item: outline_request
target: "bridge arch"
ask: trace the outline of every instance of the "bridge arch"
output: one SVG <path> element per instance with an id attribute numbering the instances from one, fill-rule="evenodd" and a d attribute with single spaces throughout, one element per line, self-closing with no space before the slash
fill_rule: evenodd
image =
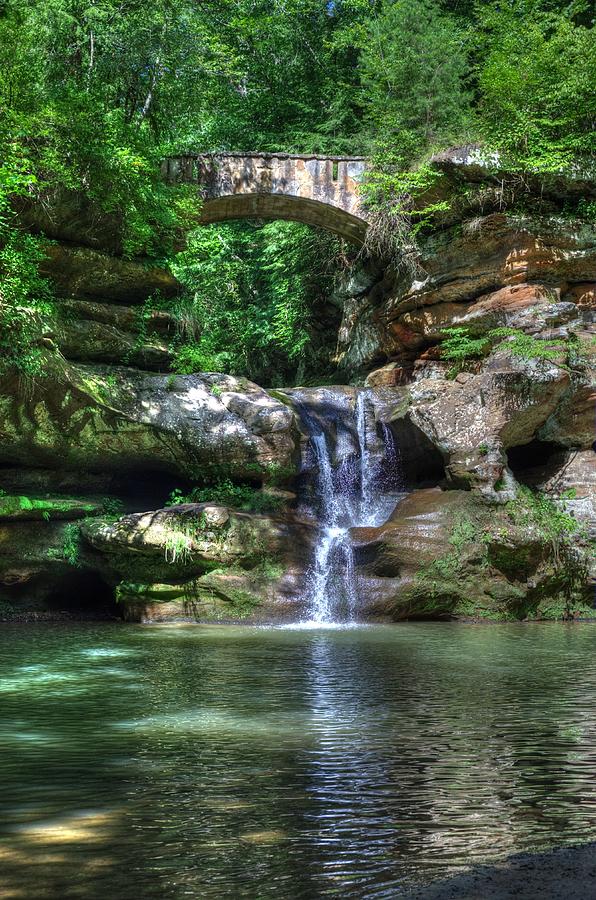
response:
<path id="1" fill-rule="evenodd" d="M 178 156 L 166 160 L 161 171 L 169 182 L 196 184 L 203 199 L 200 222 L 205 224 L 243 218 L 282 219 L 298 221 L 333 232 L 356 244 L 363 244 L 367 223 L 360 202 L 358 187 L 365 169 L 365 160 L 361 157 L 333 157 L 281 154 L 228 153 L 220 154 Z"/>

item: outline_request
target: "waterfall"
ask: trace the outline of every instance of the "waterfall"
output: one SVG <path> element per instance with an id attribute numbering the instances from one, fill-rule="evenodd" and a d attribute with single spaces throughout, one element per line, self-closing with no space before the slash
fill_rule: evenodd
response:
<path id="1" fill-rule="evenodd" d="M 302 421 L 308 432 L 310 446 L 316 468 L 314 487 L 320 525 L 313 561 L 307 577 L 307 604 L 309 621 L 320 624 L 355 620 L 358 613 L 358 587 L 350 528 L 380 525 L 388 518 L 397 500 L 395 488 L 401 480 L 395 471 L 399 468 L 399 456 L 391 429 L 385 425 L 378 429 L 372 400 L 369 391 L 359 390 L 349 420 L 335 419 L 336 440 L 333 446 L 329 427 L 325 429 L 309 408 L 308 400 L 301 396 L 298 405 Z M 348 435 L 354 451 L 333 467 L 333 455 Z"/>

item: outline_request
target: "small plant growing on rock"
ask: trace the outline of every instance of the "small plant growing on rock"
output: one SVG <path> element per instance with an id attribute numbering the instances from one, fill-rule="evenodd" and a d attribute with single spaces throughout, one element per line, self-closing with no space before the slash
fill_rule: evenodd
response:
<path id="1" fill-rule="evenodd" d="M 78 525 L 74 523 L 69 523 L 64 527 L 62 545 L 59 549 L 53 548 L 47 551 L 48 558 L 63 561 L 74 567 L 78 568 L 81 566 L 80 559 L 80 530 Z"/>
<path id="2" fill-rule="evenodd" d="M 455 326 L 444 330 L 445 337 L 441 346 L 441 358 L 455 363 L 448 372 L 448 377 L 453 378 L 458 374 L 469 360 L 483 357 L 490 346 L 489 336 L 472 337 L 468 328 L 463 326 Z"/>
<path id="3" fill-rule="evenodd" d="M 557 499 L 552 498 L 539 491 L 534 492 L 528 487 L 522 486 L 518 488 L 516 499 L 508 503 L 506 507 L 510 517 L 515 524 L 536 529 L 548 543 L 550 548 L 550 559 L 554 574 L 560 585 L 560 593 L 564 603 L 563 613 L 566 618 L 571 617 L 573 603 L 580 596 L 588 574 L 588 552 L 580 545 L 586 542 L 586 534 L 575 518 L 565 509 L 564 500 L 571 498 L 568 492 Z"/>
<path id="4" fill-rule="evenodd" d="M 553 340 L 540 340 L 521 331 L 511 328 L 498 328 L 490 331 L 487 336 L 491 341 L 500 338 L 504 340 L 497 342 L 497 346 L 504 345 L 508 351 L 515 356 L 528 360 L 536 359 L 546 361 L 558 361 L 567 350 L 567 343 L 565 339 Z M 502 343 L 506 340 L 506 344 Z"/>
<path id="5" fill-rule="evenodd" d="M 166 561 L 173 564 L 180 562 L 185 562 L 189 561 L 193 547 L 193 540 L 191 534 L 179 529 L 168 534 L 166 538 L 164 548 Z"/>
<path id="6" fill-rule="evenodd" d="M 479 359 L 486 355 L 492 349 L 503 348 L 513 355 L 526 360 L 539 360 L 563 364 L 560 357 L 570 354 L 571 342 L 564 338 L 553 340 L 542 340 L 516 329 L 507 327 L 492 329 L 484 335 L 477 337 L 472 336 L 467 326 L 454 326 L 443 330 L 445 336 L 441 345 L 441 358 L 455 363 L 446 374 L 450 378 L 454 378 L 470 360 Z"/>
<path id="7" fill-rule="evenodd" d="M 179 489 L 175 489 L 165 505 L 170 506 L 188 503 L 211 503 L 245 511 L 260 513 L 273 512 L 280 509 L 284 502 L 283 498 L 257 489 L 249 485 L 235 484 L 228 479 L 222 479 L 210 486 L 193 488 L 189 493 L 185 494 Z"/>
<path id="8" fill-rule="evenodd" d="M 106 516 L 118 518 L 122 516 L 123 510 L 123 503 L 119 498 L 111 497 L 105 497 L 102 501 L 102 505 Z"/>

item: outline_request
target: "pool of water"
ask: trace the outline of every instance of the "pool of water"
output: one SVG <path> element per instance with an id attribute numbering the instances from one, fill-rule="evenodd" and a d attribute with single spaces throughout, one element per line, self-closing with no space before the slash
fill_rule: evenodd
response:
<path id="1" fill-rule="evenodd" d="M 85 625 L 4 626 L 0 635 L 0 830 L 0 898 L 131 898 L 245 897 L 249 898 L 396 897 L 414 883 L 441 877 L 477 861 L 493 861 L 516 851 L 586 841 L 596 838 L 596 625 L 473 625 L 413 624 L 339 629 L 262 629 L 241 627 Z"/>

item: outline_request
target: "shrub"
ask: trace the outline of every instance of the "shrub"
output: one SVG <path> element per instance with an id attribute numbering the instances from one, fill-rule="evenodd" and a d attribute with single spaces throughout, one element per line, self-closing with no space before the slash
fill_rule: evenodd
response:
<path id="1" fill-rule="evenodd" d="M 174 490 L 170 496 L 166 505 L 170 506 L 187 503 L 208 503 L 219 504 L 236 509 L 259 513 L 272 512 L 280 509 L 284 502 L 279 496 L 258 490 L 248 485 L 236 484 L 227 479 L 223 479 L 210 486 L 198 487 L 185 494 L 179 489 Z"/>

